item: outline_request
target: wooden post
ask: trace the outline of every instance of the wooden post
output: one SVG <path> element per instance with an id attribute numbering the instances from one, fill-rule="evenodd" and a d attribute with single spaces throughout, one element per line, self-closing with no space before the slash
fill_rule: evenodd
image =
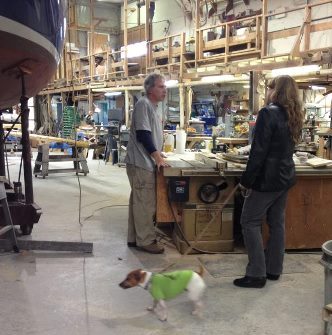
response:
<path id="1" fill-rule="evenodd" d="M 262 45 L 261 40 L 262 36 L 260 28 L 261 28 L 261 17 L 257 16 L 256 19 L 256 33 L 255 46 L 256 50 L 259 50 L 261 47 L 261 43 Z"/>
<path id="2" fill-rule="evenodd" d="M 166 39 L 167 42 L 166 42 L 168 46 L 168 63 L 167 67 L 168 69 L 168 73 L 171 74 L 171 63 L 173 62 L 172 57 L 172 38 L 168 36 Z"/>
<path id="3" fill-rule="evenodd" d="M 52 133 L 51 132 L 51 122 L 50 122 L 52 118 L 51 119 L 52 113 L 51 102 L 52 98 L 51 94 L 47 94 L 47 105 L 48 121 L 48 134 Z"/>
<path id="4" fill-rule="evenodd" d="M 262 43 L 261 48 L 261 58 L 264 58 L 267 54 L 267 0 L 263 0 L 262 7 L 262 32 L 261 39 Z"/>
<path id="5" fill-rule="evenodd" d="M 145 41 L 147 41 L 147 47 L 146 66 L 146 73 L 148 72 L 148 68 L 152 66 L 151 62 L 152 58 L 152 50 L 151 39 L 150 30 L 149 15 L 149 11 L 146 9 L 149 7 L 147 7 L 150 3 L 148 0 L 146 3 L 146 7 L 145 26 Z M 124 0 L 126 1 L 128 0 Z"/>
<path id="6" fill-rule="evenodd" d="M 199 29 L 200 27 L 200 23 L 199 25 L 200 19 L 200 0 L 198 0 L 196 1 L 195 16 L 196 16 L 195 29 L 196 34 L 195 39 L 195 68 L 197 68 L 198 64 L 197 60 L 201 58 L 201 47 L 202 49 L 201 42 L 201 33 Z"/>
<path id="7" fill-rule="evenodd" d="M 95 36 L 94 35 L 94 27 L 95 29 L 94 20 L 94 8 L 95 0 L 90 0 L 90 32 L 91 30 L 90 39 L 90 48 L 91 48 L 88 52 L 89 70 L 89 75 L 91 79 L 92 79 L 95 72 L 95 68 L 94 55 L 93 57 L 94 51 L 95 42 L 94 40 Z"/>
<path id="8" fill-rule="evenodd" d="M 229 26 L 230 28 L 229 24 L 226 23 L 225 40 L 225 54 L 224 63 L 227 63 L 228 59 L 229 49 L 229 45 L 230 31 Z"/>
<path id="9" fill-rule="evenodd" d="M 186 126 L 189 126 L 189 121 L 191 114 L 192 96 L 192 90 L 190 86 L 189 87 L 185 87 L 185 105 L 186 109 L 185 114 L 185 119 L 184 121 Z"/>
<path id="10" fill-rule="evenodd" d="M 92 111 L 94 110 L 93 103 L 93 96 L 91 88 L 88 88 L 88 107 L 89 111 L 87 112 Z"/>
<path id="11" fill-rule="evenodd" d="M 123 63 L 124 73 L 125 77 L 128 77 L 128 65 L 127 50 L 128 40 L 127 36 L 128 14 L 128 0 L 124 0 L 124 58 Z"/>
<path id="12" fill-rule="evenodd" d="M 185 34 L 183 31 L 181 34 L 181 38 L 180 43 L 181 43 L 180 60 L 180 68 L 179 81 L 182 82 L 183 77 L 185 68 L 184 61 L 184 55 L 186 51 L 186 49 L 185 42 L 186 44 L 185 38 Z"/>
<path id="13" fill-rule="evenodd" d="M 180 128 L 183 129 L 184 129 L 184 124 L 185 106 L 185 96 L 184 92 L 185 88 L 183 84 L 184 83 L 180 83 L 179 85 L 179 89 L 180 107 Z"/>
<path id="14" fill-rule="evenodd" d="M 129 126 L 129 93 L 127 89 L 125 91 L 125 124 L 128 129 Z"/>

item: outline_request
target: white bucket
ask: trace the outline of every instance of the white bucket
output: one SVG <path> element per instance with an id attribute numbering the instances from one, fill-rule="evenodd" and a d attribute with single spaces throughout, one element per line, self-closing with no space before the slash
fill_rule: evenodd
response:
<path id="1" fill-rule="evenodd" d="M 167 152 L 173 152 L 174 148 L 174 138 L 173 134 L 166 133 L 165 138 L 164 147 L 164 151 Z"/>
<path id="2" fill-rule="evenodd" d="M 183 154 L 185 153 L 186 139 L 186 132 L 182 129 L 177 129 L 176 132 L 176 153 L 179 154 Z"/>

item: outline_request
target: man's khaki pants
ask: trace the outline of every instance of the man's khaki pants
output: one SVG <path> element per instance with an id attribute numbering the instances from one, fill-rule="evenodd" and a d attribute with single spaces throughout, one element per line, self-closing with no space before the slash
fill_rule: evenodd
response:
<path id="1" fill-rule="evenodd" d="M 156 238 L 154 224 L 154 220 L 156 209 L 156 183 L 155 172 L 152 172 L 133 165 L 127 164 L 126 169 L 131 188 L 131 192 L 129 202 L 128 234 L 127 241 L 130 242 L 136 242 L 137 246 L 145 246 L 154 242 Z"/>

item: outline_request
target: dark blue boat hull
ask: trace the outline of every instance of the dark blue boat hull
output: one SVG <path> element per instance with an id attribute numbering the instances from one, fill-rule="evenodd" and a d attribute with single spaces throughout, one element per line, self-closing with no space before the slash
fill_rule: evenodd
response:
<path id="1" fill-rule="evenodd" d="M 18 73 L 22 71 L 25 73 L 26 93 L 28 97 L 36 95 L 39 91 L 45 87 L 55 72 L 60 59 L 65 36 L 66 23 L 65 18 L 65 0 L 0 0 L 0 7 L 0 108 L 4 108 L 9 107 L 18 103 L 21 95 L 21 82 Z"/>

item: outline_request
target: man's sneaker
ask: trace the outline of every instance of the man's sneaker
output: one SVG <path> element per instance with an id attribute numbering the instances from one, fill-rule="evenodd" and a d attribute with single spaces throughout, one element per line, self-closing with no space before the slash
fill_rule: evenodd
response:
<path id="1" fill-rule="evenodd" d="M 138 249 L 149 253 L 156 254 L 160 254 L 164 252 L 164 248 L 160 246 L 155 242 L 149 245 L 143 246 L 139 246 L 137 247 Z"/>

